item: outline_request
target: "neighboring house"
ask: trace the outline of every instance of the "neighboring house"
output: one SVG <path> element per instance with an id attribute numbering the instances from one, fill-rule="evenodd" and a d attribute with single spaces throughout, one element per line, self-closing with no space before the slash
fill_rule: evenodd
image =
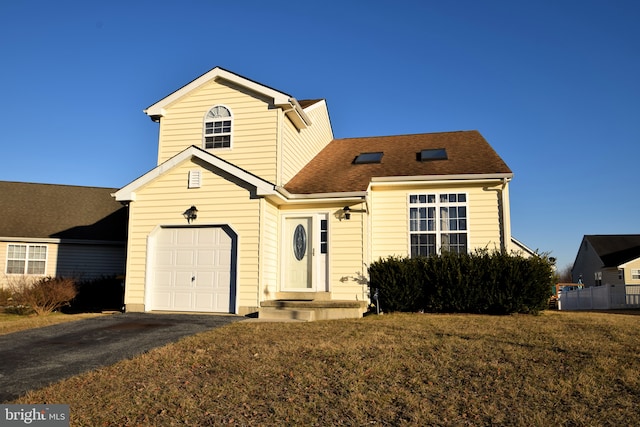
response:
<path id="1" fill-rule="evenodd" d="M 111 197 L 114 189 L 104 188 L 0 181 L 0 257 L 3 271 L 0 275 L 0 286 L 23 277 L 63 276 L 87 279 L 103 276 L 125 274 L 127 209 Z"/>
<path id="2" fill-rule="evenodd" d="M 576 284 L 580 279 L 585 287 L 598 286 L 606 284 L 640 284 L 640 235 L 584 235 L 572 269 L 572 279 Z"/>
<path id="3" fill-rule="evenodd" d="M 129 204 L 129 233 L 125 296 L 126 311 L 185 311 L 247 314 L 259 312 L 261 317 L 275 316 L 286 309 L 295 311 L 291 316 L 305 319 L 361 316 L 369 299 L 366 276 L 369 263 L 382 257 L 427 255 L 447 251 L 466 252 L 479 248 L 519 250 L 512 242 L 509 203 L 510 169 L 478 131 L 465 131 L 359 138 L 334 139 L 325 99 L 297 101 L 294 97 L 220 68 L 215 68 L 144 110 L 159 126 L 158 166 L 113 194 L 117 201 Z M 340 308 L 332 315 L 320 308 Z"/>

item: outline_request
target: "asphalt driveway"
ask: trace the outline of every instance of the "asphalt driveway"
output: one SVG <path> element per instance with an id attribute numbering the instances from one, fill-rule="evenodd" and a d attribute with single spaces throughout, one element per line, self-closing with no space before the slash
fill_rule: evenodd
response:
<path id="1" fill-rule="evenodd" d="M 36 389 L 72 376 L 126 359 L 178 340 L 184 337 L 247 318 L 238 316 L 134 313 L 119 313 L 111 315 L 54 325 L 0 336 L 0 403 L 15 399 L 29 390 Z"/>

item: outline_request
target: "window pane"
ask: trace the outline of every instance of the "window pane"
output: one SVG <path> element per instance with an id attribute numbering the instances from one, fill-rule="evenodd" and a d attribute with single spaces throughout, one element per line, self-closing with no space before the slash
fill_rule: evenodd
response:
<path id="1" fill-rule="evenodd" d="M 466 202 L 466 195 L 463 193 L 459 194 L 458 195 L 458 202 Z"/>
<path id="2" fill-rule="evenodd" d="M 427 256 L 435 254 L 435 234 L 415 234 L 411 236 L 411 256 Z"/>
<path id="3" fill-rule="evenodd" d="M 7 265 L 7 274 L 24 274 L 25 270 L 25 261 L 17 260 L 8 260 Z"/>
<path id="4" fill-rule="evenodd" d="M 46 260 L 46 246 L 33 246 L 29 247 L 29 259 L 42 260 Z"/>
<path id="5" fill-rule="evenodd" d="M 409 202 L 412 203 L 417 203 L 418 197 L 417 195 L 410 195 L 409 198 Z"/>
<path id="6" fill-rule="evenodd" d="M 431 194 L 427 196 L 427 202 L 430 203 L 435 203 L 435 195 L 433 194 Z"/>
<path id="7" fill-rule="evenodd" d="M 45 262 L 43 261 L 30 261 L 28 265 L 28 269 L 27 273 L 30 274 L 44 274 L 45 272 Z"/>
<path id="8" fill-rule="evenodd" d="M 26 245 L 9 245 L 8 248 L 8 258 L 11 258 L 26 259 Z"/>

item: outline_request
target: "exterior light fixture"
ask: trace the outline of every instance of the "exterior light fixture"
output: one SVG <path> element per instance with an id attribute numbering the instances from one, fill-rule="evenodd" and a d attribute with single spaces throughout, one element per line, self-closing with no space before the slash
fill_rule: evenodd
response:
<path id="1" fill-rule="evenodd" d="M 183 213 L 183 215 L 187 220 L 189 224 L 197 218 L 197 213 L 198 211 L 196 207 L 192 205 L 192 206 Z"/>
<path id="2" fill-rule="evenodd" d="M 351 210 L 349 206 L 345 206 L 343 209 L 345 219 L 348 220 L 350 220 L 351 216 Z"/>

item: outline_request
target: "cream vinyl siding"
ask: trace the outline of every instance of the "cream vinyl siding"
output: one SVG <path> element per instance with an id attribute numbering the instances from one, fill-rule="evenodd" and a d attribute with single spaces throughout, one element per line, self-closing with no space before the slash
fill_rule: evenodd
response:
<path id="1" fill-rule="evenodd" d="M 485 190 L 480 185 L 471 187 L 458 186 L 452 187 L 385 187 L 379 186 L 374 188 L 371 193 L 371 231 L 372 261 L 391 256 L 409 256 L 409 216 L 408 195 L 413 194 L 467 193 L 468 239 L 469 250 L 472 251 L 477 248 L 501 249 L 499 200 L 500 194 L 497 186 Z"/>
<path id="2" fill-rule="evenodd" d="M 632 274 L 632 270 L 640 270 L 640 258 L 635 260 L 631 261 L 624 265 L 624 274 L 625 274 L 624 278 L 625 284 L 640 284 L 640 279 L 633 279 Z"/>
<path id="3" fill-rule="evenodd" d="M 228 224 L 238 235 L 238 296 L 237 300 L 241 311 L 243 307 L 256 307 L 258 290 L 259 208 L 260 199 L 251 199 L 248 191 L 240 187 L 236 183 L 225 180 L 206 169 L 202 168 L 203 186 L 196 189 L 187 189 L 189 170 L 199 169 L 199 165 L 191 161 L 186 161 L 137 191 L 137 200 L 130 204 L 129 254 L 127 265 L 127 282 L 125 300 L 126 304 L 144 304 L 145 288 L 145 269 L 147 261 L 147 239 L 152 230 L 161 225 L 188 225 L 181 213 L 194 204 L 198 210 L 198 216 L 192 226 Z"/>
<path id="4" fill-rule="evenodd" d="M 319 101 L 319 102 L 307 108 L 305 112 L 309 117 L 312 122 L 312 125 L 300 131 L 285 117 L 283 117 L 282 146 L 282 177 L 280 185 L 284 185 L 292 178 L 331 141 L 333 140 L 333 135 L 325 101 Z"/>
<path id="5" fill-rule="evenodd" d="M 367 264 L 364 254 L 367 218 L 366 213 L 351 213 L 351 220 L 339 220 L 334 217 L 330 217 L 330 252 L 331 268 L 329 276 L 332 295 L 332 299 L 366 301 L 368 286 L 361 281 L 368 279 Z"/>
<path id="6" fill-rule="evenodd" d="M 273 299 L 278 289 L 278 272 L 279 260 L 278 256 L 279 252 L 278 248 L 278 244 L 280 232 L 279 223 L 280 225 L 278 208 L 269 202 L 263 199 L 263 209 L 261 233 L 260 239 L 261 259 L 262 272 L 261 277 L 261 286 L 262 290 L 258 298 L 262 301 Z"/>
<path id="7" fill-rule="evenodd" d="M 158 165 L 192 145 L 203 148 L 203 135 L 204 117 L 214 105 L 223 105 L 232 112 L 231 148 L 211 149 L 207 151 L 270 182 L 276 182 L 276 150 L 278 114 L 279 109 L 269 107 L 268 103 L 257 95 L 219 80 L 210 82 L 184 96 L 165 108 L 166 112 L 160 122 L 158 158 Z"/>

